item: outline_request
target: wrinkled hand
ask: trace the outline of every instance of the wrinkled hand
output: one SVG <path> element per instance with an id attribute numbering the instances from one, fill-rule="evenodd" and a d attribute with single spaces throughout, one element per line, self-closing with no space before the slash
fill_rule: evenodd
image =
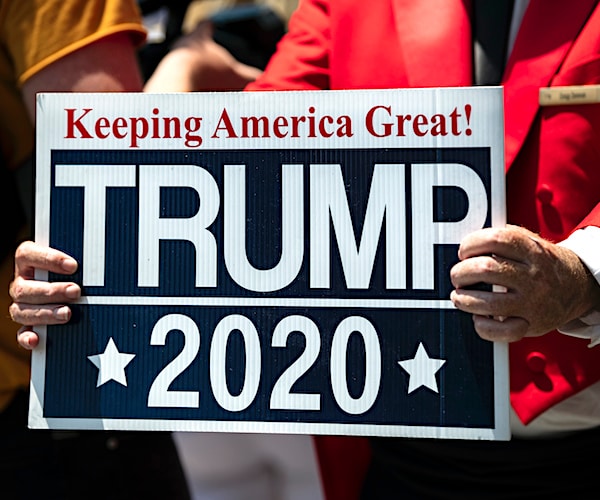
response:
<path id="1" fill-rule="evenodd" d="M 476 331 L 483 339 L 510 342 L 519 340 L 527 336 L 541 336 L 596 308 L 600 303 L 600 286 L 574 252 L 550 242 L 523 228 L 510 225 L 504 228 L 488 228 L 477 231 L 464 238 L 459 247 L 459 262 L 451 270 L 451 281 L 456 289 L 451 292 L 451 300 L 457 308 L 472 314 Z M 466 289 L 477 282 L 503 286 L 505 291 L 490 292 Z"/>
<path id="2" fill-rule="evenodd" d="M 15 275 L 9 290 L 13 302 L 10 306 L 9 310 L 12 320 L 22 325 L 17 335 L 18 344 L 27 349 L 33 349 L 38 345 L 39 339 L 32 327 L 41 325 L 60 324 L 68 322 L 71 316 L 71 311 L 67 304 L 77 300 L 81 294 L 81 289 L 77 284 L 70 282 L 58 282 L 52 283 L 35 280 L 34 274 L 36 269 L 44 270 L 61 274 L 73 274 L 77 268 L 77 262 L 72 258 L 64 253 L 54 249 L 42 246 L 30 241 L 26 241 L 19 245 L 15 254 Z"/>
<path id="3" fill-rule="evenodd" d="M 179 92 L 241 90 L 249 83 L 253 81 L 263 72 L 259 69 L 245 64 L 237 60 L 225 48 L 214 41 L 213 36 L 213 26 L 209 21 L 199 23 L 193 31 L 179 39 L 162 59 L 144 86 L 144 91 L 161 93 L 168 92 Z"/>

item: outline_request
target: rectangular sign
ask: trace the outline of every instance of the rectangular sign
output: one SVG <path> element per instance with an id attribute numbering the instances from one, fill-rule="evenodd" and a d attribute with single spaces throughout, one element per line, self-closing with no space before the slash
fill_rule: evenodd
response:
<path id="1" fill-rule="evenodd" d="M 37 113 L 36 241 L 65 251 L 79 261 L 78 272 L 68 277 L 39 273 L 38 279 L 77 281 L 84 289 L 68 325 L 39 328 L 41 343 L 32 355 L 31 428 L 260 432 L 400 436 L 477 439 L 508 439 L 508 357 L 506 345 L 481 340 L 474 331 L 471 316 L 453 308 L 449 275 L 461 238 L 472 230 L 505 223 L 502 89 L 476 88 L 350 91 L 164 94 L 39 94 Z"/>

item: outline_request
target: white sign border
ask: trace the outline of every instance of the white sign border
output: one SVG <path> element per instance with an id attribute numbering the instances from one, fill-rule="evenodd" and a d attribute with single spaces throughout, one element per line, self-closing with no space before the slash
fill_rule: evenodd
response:
<path id="1" fill-rule="evenodd" d="M 32 352 L 32 365 L 29 422 L 29 428 L 181 431 L 200 432 L 247 432 L 404 437 L 499 440 L 510 440 L 508 373 L 508 345 L 494 342 L 494 378 L 495 428 L 474 428 L 427 426 L 290 422 L 122 419 L 43 418 L 43 400 L 46 363 L 46 327 L 35 327 L 40 339 L 39 346 Z M 151 103 L 160 99 L 172 109 L 186 109 L 176 104 L 185 101 L 208 99 L 224 104 L 233 102 L 240 103 L 242 99 L 264 99 L 267 93 L 275 109 L 286 107 L 296 99 L 301 100 L 310 95 L 328 112 L 334 113 L 336 103 L 348 92 L 355 94 L 357 100 L 393 93 L 404 110 L 411 110 L 424 101 L 433 100 L 433 107 L 450 98 L 455 98 L 457 102 L 476 102 L 484 112 L 501 113 L 502 91 L 500 87 L 479 87 L 475 88 L 415 89 L 339 91 L 266 92 L 253 96 L 249 93 L 208 93 L 155 95 L 151 94 L 94 94 L 94 100 L 103 95 L 120 114 L 145 101 Z M 51 149 L 70 149 L 63 137 L 47 131 L 60 129 L 61 119 L 58 115 L 60 99 L 65 99 L 71 107 L 84 106 L 91 96 L 87 94 L 38 94 L 38 103 L 37 150 L 35 240 L 42 245 L 49 245 L 50 169 L 41 166 L 50 165 Z M 506 221 L 504 183 L 504 163 L 503 130 L 492 130 L 487 128 L 471 137 L 443 138 L 444 147 L 491 147 L 492 200 L 501 200 L 492 210 L 492 226 L 503 226 Z M 375 147 L 371 137 L 361 135 L 343 146 L 348 148 Z M 261 142 L 260 146 L 248 144 L 253 147 L 282 149 L 289 146 L 301 150 L 296 143 L 292 146 L 278 141 L 276 145 Z M 419 147 L 439 147 L 441 139 L 430 137 L 420 141 Z M 376 147 L 399 147 L 397 139 L 377 139 Z M 164 139 L 155 145 L 156 149 L 174 148 L 173 140 Z M 214 143 L 203 145 L 207 149 L 231 148 L 231 143 Z M 85 145 L 77 143 L 77 149 L 98 149 L 98 142 L 91 141 Z M 105 298 L 82 298 L 81 304 L 109 299 Z M 123 149 L 123 145 L 108 142 L 103 148 Z M 450 301 L 431 301 L 442 307 L 453 307 Z M 310 147 L 315 149 L 328 147 L 316 140 Z M 38 272 L 35 277 L 46 281 L 48 273 Z M 416 301 L 419 307 L 423 307 L 424 301 Z M 486 100 L 492 96 L 492 92 L 496 93 L 495 99 Z M 135 300 L 128 296 L 129 304 Z M 406 144 L 401 147 L 418 147 Z M 241 140 L 240 149 L 245 146 Z"/>

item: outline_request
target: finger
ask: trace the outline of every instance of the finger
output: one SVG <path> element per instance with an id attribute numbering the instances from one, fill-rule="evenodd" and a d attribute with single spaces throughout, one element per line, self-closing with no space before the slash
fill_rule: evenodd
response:
<path id="1" fill-rule="evenodd" d="M 71 317 L 71 310 L 68 306 L 61 304 L 47 304 L 43 306 L 31 306 L 26 304 L 12 303 L 9 308 L 10 315 L 13 321 L 22 325 L 33 326 L 59 324 L 63 324 L 69 321 Z"/>
<path id="2" fill-rule="evenodd" d="M 514 342 L 522 339 L 527 333 L 530 324 L 523 318 L 515 317 L 502 318 L 478 315 L 474 315 L 473 319 L 475 330 L 482 339 L 497 342 Z"/>
<path id="3" fill-rule="evenodd" d="M 540 245 L 534 234 L 522 228 L 512 226 L 505 228 L 486 228 L 469 234 L 462 240 L 459 249 L 459 259 L 464 260 L 476 256 L 495 255 L 518 262 L 525 262 L 530 253 L 539 251 Z"/>
<path id="4" fill-rule="evenodd" d="M 486 283 L 490 285 L 500 285 L 506 288 L 511 289 L 520 283 L 527 275 L 527 266 L 519 262 L 503 258 L 496 255 L 484 256 L 473 257 L 454 265 L 450 272 L 450 278 L 453 285 L 457 288 L 465 288 L 480 283 Z"/>
<path id="5" fill-rule="evenodd" d="M 15 255 L 15 276 L 21 276 L 29 278 L 34 278 L 35 269 L 39 269 L 61 274 L 73 274 L 77 269 L 77 261 L 65 253 L 58 250 L 42 246 L 30 241 L 21 244 L 17 249 Z"/>
<path id="6" fill-rule="evenodd" d="M 34 349 L 39 343 L 39 336 L 29 327 L 22 327 L 17 334 L 17 341 L 20 346 L 28 350 Z"/>
<path id="7" fill-rule="evenodd" d="M 506 290 L 502 291 L 498 290 L 494 291 L 470 290 L 458 289 L 451 292 L 450 298 L 455 307 L 465 312 L 477 315 L 499 317 L 526 317 L 526 309 L 527 305 L 519 295 Z"/>
<path id="8" fill-rule="evenodd" d="M 76 283 L 70 282 L 50 282 L 31 280 L 27 280 L 17 276 L 11 283 L 9 289 L 10 295 L 14 302 L 29 304 L 41 304 L 71 302 L 78 300 L 81 295 L 81 288 Z"/>

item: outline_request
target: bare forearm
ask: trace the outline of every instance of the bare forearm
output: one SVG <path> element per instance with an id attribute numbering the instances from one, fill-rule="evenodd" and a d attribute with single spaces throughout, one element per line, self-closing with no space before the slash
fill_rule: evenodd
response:
<path id="1" fill-rule="evenodd" d="M 35 95 L 39 92 L 109 92 L 142 91 L 142 80 L 138 65 L 135 47 L 126 33 L 111 35 L 75 51 L 41 70 L 24 83 L 22 90 L 23 97 L 29 113 L 33 121 L 35 106 Z"/>

